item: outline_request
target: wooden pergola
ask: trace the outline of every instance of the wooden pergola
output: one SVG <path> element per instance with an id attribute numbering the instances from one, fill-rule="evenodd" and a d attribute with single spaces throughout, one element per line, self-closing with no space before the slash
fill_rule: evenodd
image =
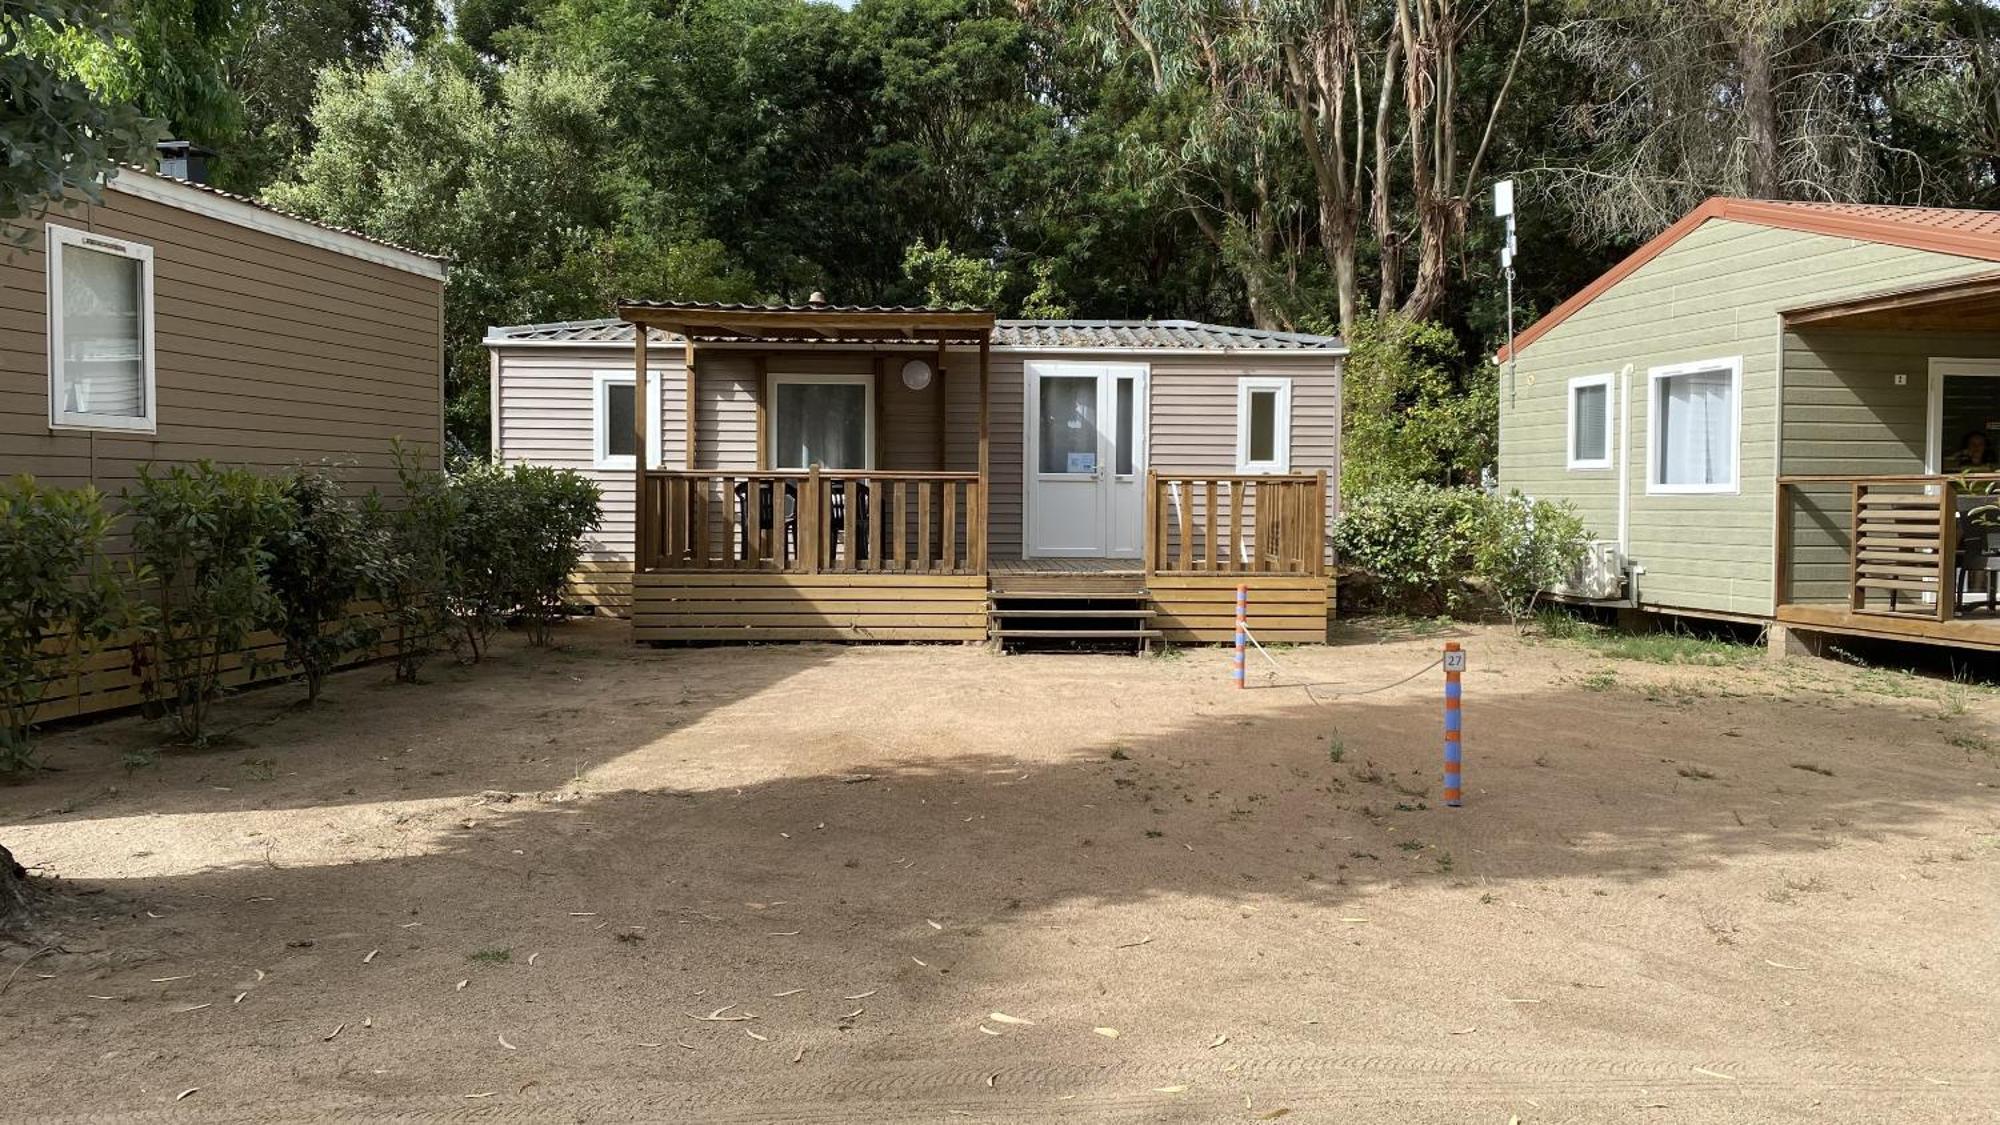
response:
<path id="1" fill-rule="evenodd" d="M 686 421 L 684 468 L 690 474 L 697 469 L 698 350 L 703 344 L 808 349 L 816 345 L 837 344 L 935 348 L 934 369 L 939 380 L 938 431 L 940 470 L 944 453 L 946 349 L 953 346 L 978 348 L 978 421 L 976 486 L 976 512 L 967 512 L 967 529 L 978 528 L 982 567 L 990 475 L 990 350 L 995 318 L 991 311 L 956 308 L 884 306 L 838 306 L 816 302 L 804 305 L 756 305 L 638 300 L 619 300 L 617 317 L 634 327 L 635 449 L 647 450 L 649 371 L 649 329 L 679 336 L 684 350 Z M 638 567 L 643 570 L 660 529 L 650 526 L 647 457 L 636 457 Z M 768 367 L 765 355 L 757 353 L 759 474 L 772 476 L 765 452 L 767 421 L 763 378 Z M 706 536 L 706 516 L 686 534 Z M 870 471 L 870 478 L 892 478 L 896 474 Z M 810 565 L 821 565 L 817 554 Z"/>

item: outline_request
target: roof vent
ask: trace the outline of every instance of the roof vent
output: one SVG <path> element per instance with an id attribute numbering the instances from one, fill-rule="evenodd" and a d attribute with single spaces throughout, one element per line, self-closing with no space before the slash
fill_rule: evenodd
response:
<path id="1" fill-rule="evenodd" d="M 206 184 L 210 181 L 208 167 L 210 159 L 217 155 L 214 151 L 186 140 L 164 140 L 156 145 L 159 161 L 159 170 L 162 175 L 198 184 Z"/>
<path id="2" fill-rule="evenodd" d="M 824 293 L 816 290 L 809 295 L 808 303 L 812 305 L 822 305 L 826 303 L 826 299 Z"/>

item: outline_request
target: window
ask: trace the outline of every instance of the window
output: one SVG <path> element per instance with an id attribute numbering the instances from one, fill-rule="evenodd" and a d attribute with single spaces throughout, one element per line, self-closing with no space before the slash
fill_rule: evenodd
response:
<path id="1" fill-rule="evenodd" d="M 1291 381 L 1287 379 L 1254 377 L 1239 380 L 1237 412 L 1237 471 L 1247 473 L 1287 473 L 1290 468 L 1291 400 Z"/>
<path id="2" fill-rule="evenodd" d="M 1651 369 L 1649 408 L 1648 492 L 1669 494 L 1737 492 L 1741 393 L 1741 358 L 1734 357 Z"/>
<path id="3" fill-rule="evenodd" d="M 631 376 L 615 375 L 599 372 L 595 378 L 593 411 L 595 440 L 595 465 L 601 469 L 636 469 L 635 457 L 634 410 L 635 384 Z"/>
<path id="4" fill-rule="evenodd" d="M 1099 431 L 1098 426 L 1099 385 L 1096 375 L 1042 375 L 1039 389 L 1040 428 L 1038 445 L 1039 471 L 1044 474 L 1091 474 L 1098 470 Z"/>
<path id="5" fill-rule="evenodd" d="M 1568 384 L 1568 445 L 1567 468 L 1571 470 L 1608 469 L 1611 465 L 1611 395 L 1612 375 L 1605 374 L 1571 379 Z"/>
<path id="6" fill-rule="evenodd" d="M 873 420 L 872 377 L 865 375 L 773 375 L 771 379 L 771 467 L 775 469 L 805 469 L 816 463 L 828 469 L 860 469 L 872 467 Z"/>
<path id="7" fill-rule="evenodd" d="M 48 342 L 50 361 L 50 423 L 51 427 L 154 432 L 156 424 L 153 342 L 152 257 L 151 247 L 54 225 L 48 225 Z"/>
<path id="8" fill-rule="evenodd" d="M 1114 474 L 1122 477 L 1135 474 L 1135 416 L 1136 378 L 1131 376 L 1118 376 L 1116 383 L 1115 405 L 1116 413 L 1115 421 L 1116 433 Z"/>

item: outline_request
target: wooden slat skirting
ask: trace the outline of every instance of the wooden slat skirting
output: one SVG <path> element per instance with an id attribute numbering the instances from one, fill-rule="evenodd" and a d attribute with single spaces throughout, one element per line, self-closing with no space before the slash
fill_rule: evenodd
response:
<path id="1" fill-rule="evenodd" d="M 619 618 L 629 616 L 630 592 L 633 570 L 630 561 L 583 561 L 571 575 L 568 584 L 568 596 L 576 604 L 589 606 Z"/>
<path id="2" fill-rule="evenodd" d="M 691 573 L 659 572 L 638 575 L 634 584 L 633 634 L 637 641 L 980 641 L 986 637 L 986 580 L 982 575 Z"/>
<path id="3" fill-rule="evenodd" d="M 1186 577 L 1157 575 L 1148 580 L 1156 624 L 1166 641 L 1178 643 L 1220 643 L 1234 640 L 1235 590 L 1239 582 L 1248 586 L 1248 622 L 1252 633 L 1263 643 L 1324 643 L 1330 607 L 1328 578 L 1301 576 Z"/>

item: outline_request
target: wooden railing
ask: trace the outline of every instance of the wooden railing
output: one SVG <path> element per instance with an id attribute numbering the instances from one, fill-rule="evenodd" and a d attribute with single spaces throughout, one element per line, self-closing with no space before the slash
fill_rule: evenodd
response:
<path id="1" fill-rule="evenodd" d="M 1279 574 L 1309 576 L 1325 574 L 1327 475 L 1192 475 L 1147 472 L 1145 562 L 1148 573 L 1180 575 Z"/>
<path id="2" fill-rule="evenodd" d="M 987 543 L 977 473 L 814 470 L 803 471 L 649 471 L 644 475 L 638 525 L 638 564 L 640 571 L 707 571 L 756 570 L 801 573 L 890 572 L 969 574 L 983 571 Z"/>
<path id="3" fill-rule="evenodd" d="M 2000 503 L 2000 497 L 1973 496 L 2000 488 L 2000 475 L 1785 475 L 1777 480 L 1774 600 L 1777 605 L 1840 605 L 1852 613 L 1950 621 L 1958 612 L 1962 579 L 1959 540 L 1966 511 Z M 1991 571 L 1974 580 L 1982 586 L 2000 579 Z M 2000 518 L 1973 515 L 1978 524 L 2000 524 Z"/>

